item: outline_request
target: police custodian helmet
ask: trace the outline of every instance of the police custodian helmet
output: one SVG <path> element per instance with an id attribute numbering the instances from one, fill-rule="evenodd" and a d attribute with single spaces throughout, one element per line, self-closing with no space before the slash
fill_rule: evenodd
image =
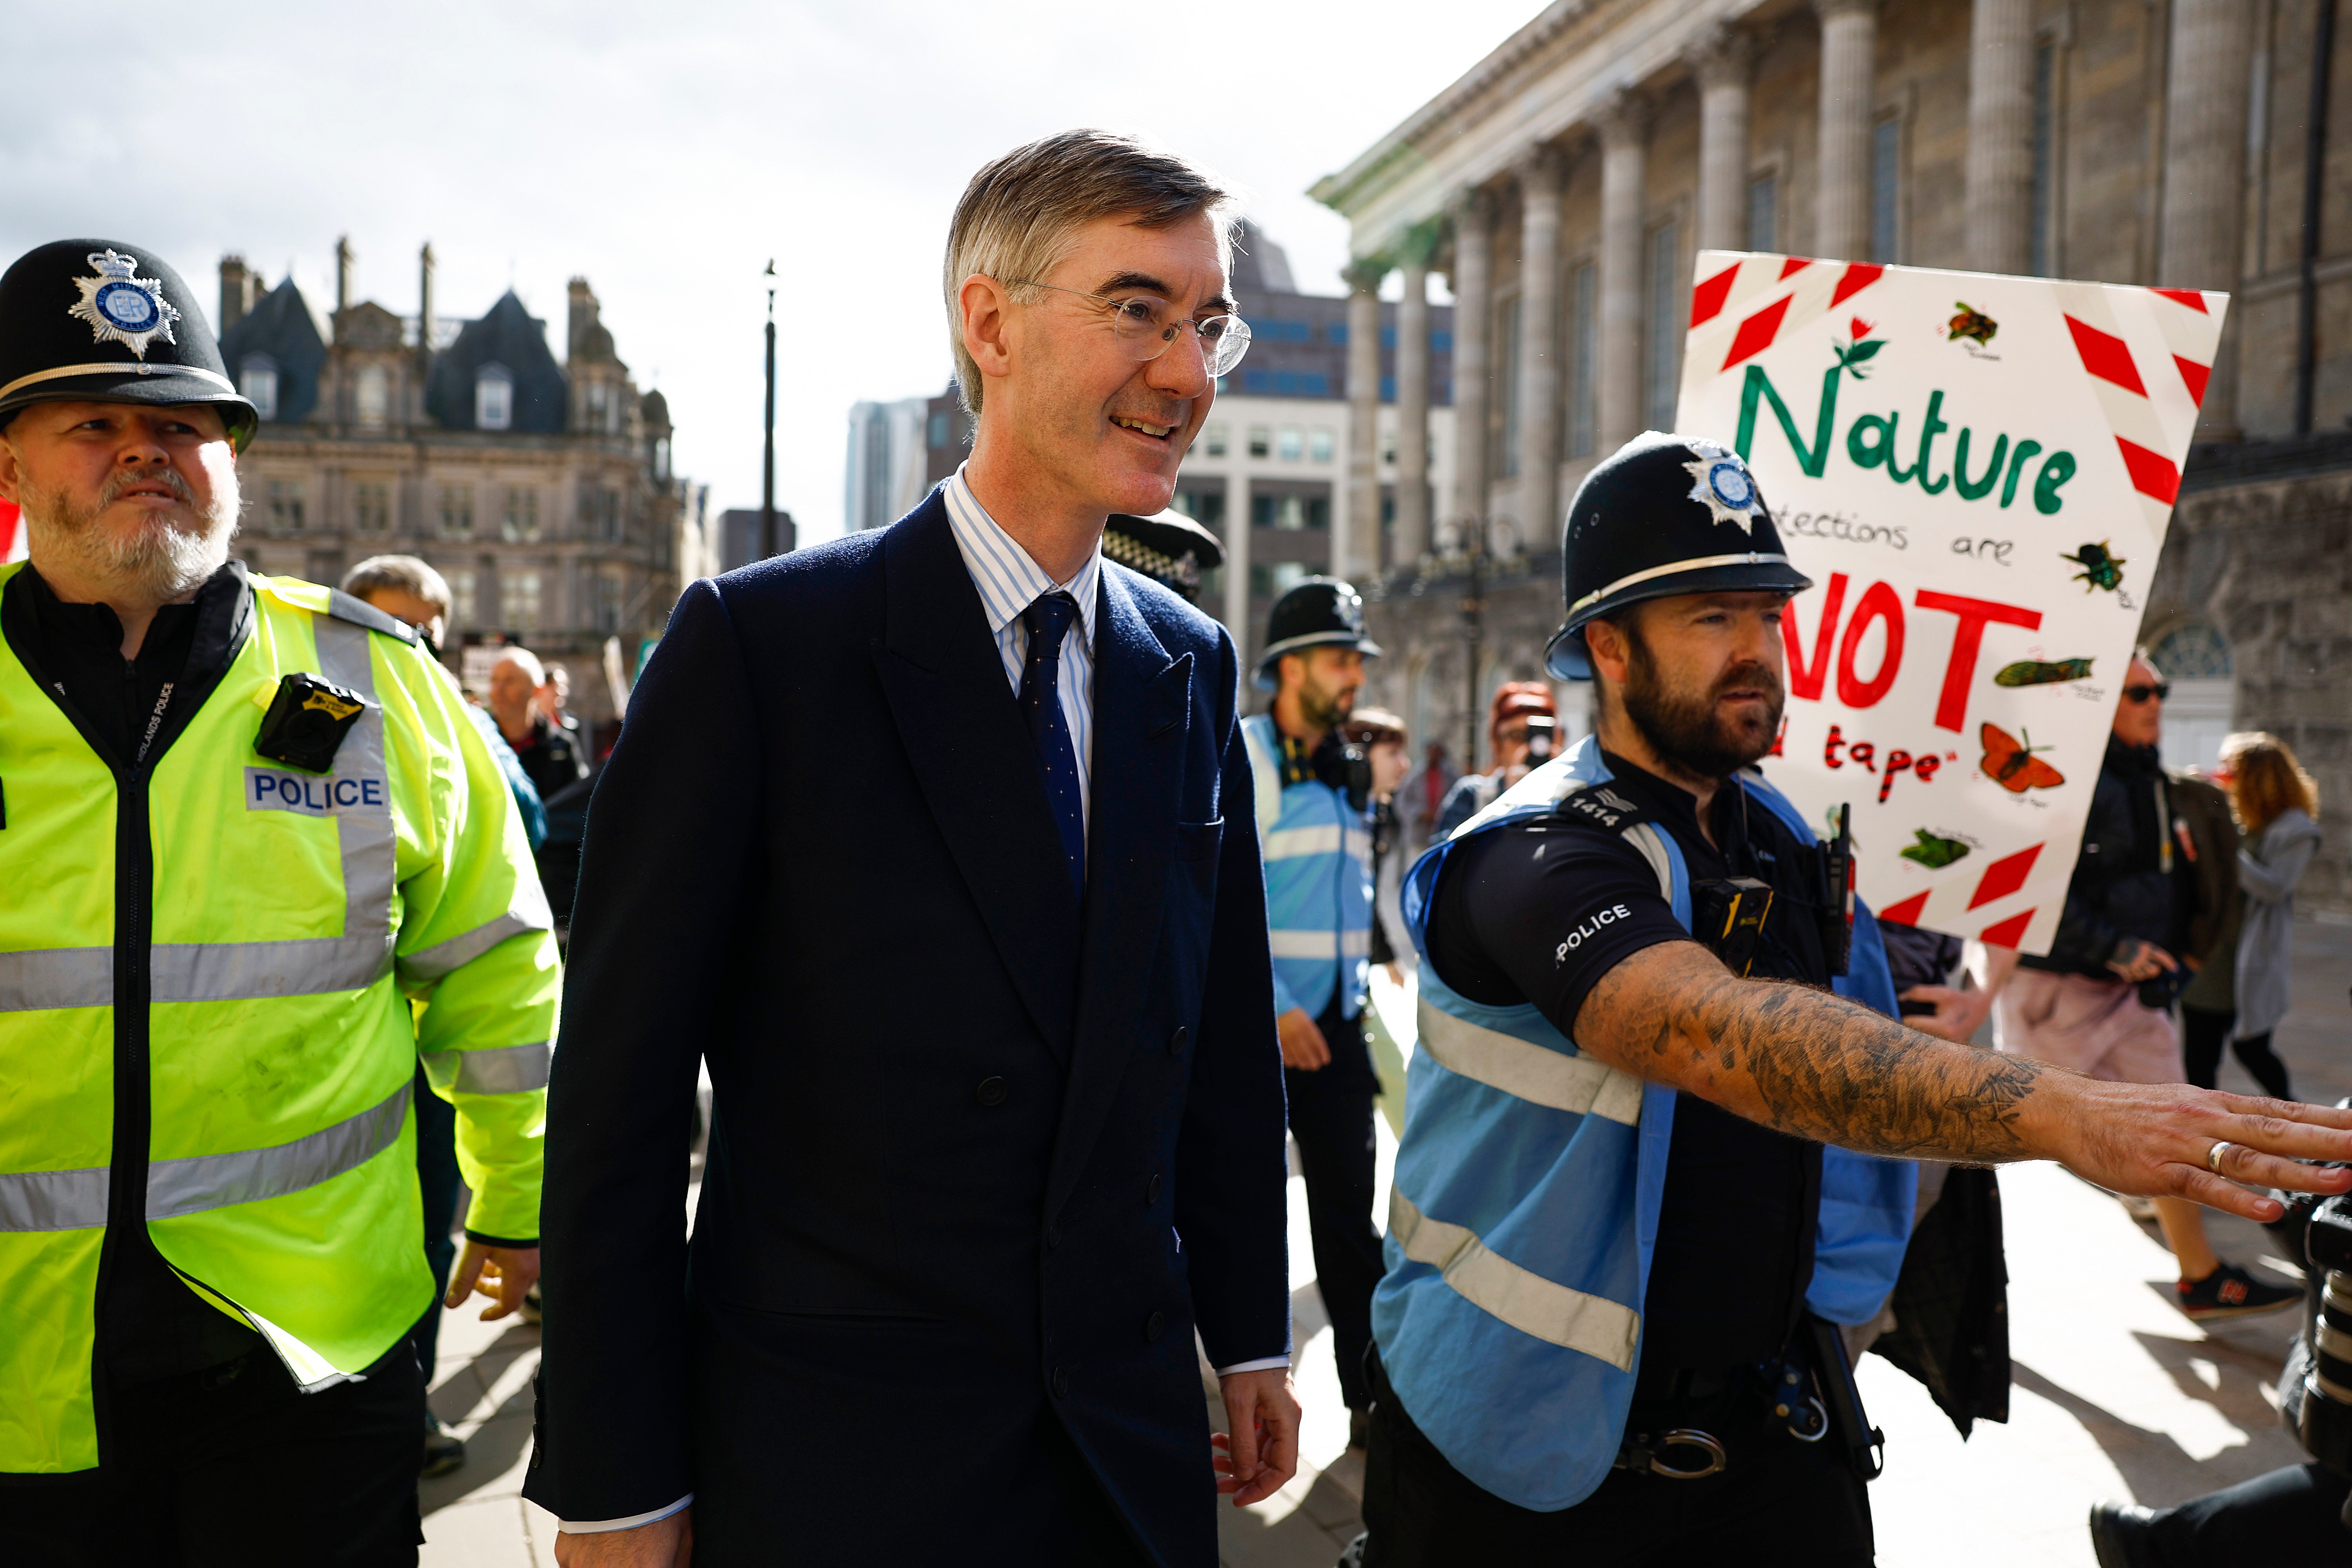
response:
<path id="1" fill-rule="evenodd" d="M 0 426 L 25 405 L 47 400 L 215 405 L 236 447 L 245 447 L 259 419 L 226 372 L 217 342 L 200 306 L 175 271 L 152 252 L 117 241 L 76 238 L 42 245 L 20 257 L 0 278 Z"/>
<path id="2" fill-rule="evenodd" d="M 1774 591 L 1794 594 L 1813 584 L 1790 563 L 1769 510 L 1745 462 L 1735 453 L 1709 440 L 1651 431 L 1634 438 L 1589 472 L 1570 505 L 1561 547 L 1566 619 L 1547 647 L 1546 668 L 1559 679 L 1589 679 L 1592 676 L 1582 628 L 1642 600 L 1700 592 Z"/>
<path id="3" fill-rule="evenodd" d="M 1255 668 L 1253 684 L 1263 692 L 1276 690 L 1276 669 L 1282 656 L 1318 645 L 1354 647 L 1368 657 L 1379 657 L 1382 650 L 1365 636 L 1362 601 L 1355 589 L 1345 581 L 1318 576 L 1307 578 L 1281 595 L 1270 612 L 1266 644 Z"/>
<path id="4" fill-rule="evenodd" d="M 1100 545 L 1104 556 L 1156 581 L 1192 603 L 1199 587 L 1202 572 L 1223 564 L 1223 550 L 1216 535 L 1187 515 L 1168 508 L 1150 517 L 1114 513 L 1108 517 Z"/>

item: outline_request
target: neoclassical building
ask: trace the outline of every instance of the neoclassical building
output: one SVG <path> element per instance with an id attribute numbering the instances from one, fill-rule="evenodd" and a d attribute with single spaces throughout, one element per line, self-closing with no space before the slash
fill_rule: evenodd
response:
<path id="1" fill-rule="evenodd" d="M 2326 843 L 2301 893 L 2305 905 L 2352 914 L 2352 208 L 2342 196 L 2352 117 L 2328 107 L 2328 84 L 2352 43 L 2332 28 L 2332 0 L 1559 0 L 1312 193 L 1349 219 L 1360 291 L 1401 270 L 1409 301 L 1440 271 L 1456 297 L 1453 380 L 1460 449 L 1431 523 L 1431 553 L 1384 574 L 1374 634 L 1390 647 L 1373 691 L 1459 753 L 1473 698 L 1504 679 L 1533 678 L 1559 612 L 1557 542 L 1567 499 L 1592 462 L 1643 429 L 1672 423 L 1695 253 L 1724 248 L 2226 290 L 2235 299 L 2145 626 L 2175 686 L 2166 747 L 2171 761 L 2204 761 L 2230 728 L 2267 728 L 2286 736 L 2321 780 Z M 1464 524 L 1501 525 L 1474 668 L 1461 614 Z"/>
<path id="2" fill-rule="evenodd" d="M 394 552 L 421 555 L 449 579 L 455 602 L 447 661 L 460 670 L 467 648 L 518 642 L 570 668 L 573 709 L 588 725 L 610 723 L 614 706 L 601 668 L 606 639 L 619 637 L 625 668 L 633 672 L 641 641 L 657 637 L 684 583 L 710 570 L 704 494 L 672 473 L 670 418 L 663 394 L 635 388 L 584 278 L 570 283 L 565 358 L 558 362 L 540 321 L 511 289 L 473 321 L 437 314 L 431 247 L 420 252 L 420 312 L 406 318 L 355 294 L 353 251 L 340 241 L 334 307 L 323 313 L 290 277 L 271 289 L 236 255 L 221 261 L 220 332 L 225 362 L 264 421 L 241 466 L 247 509 L 235 550 L 256 569 L 331 584 L 365 555 Z"/>

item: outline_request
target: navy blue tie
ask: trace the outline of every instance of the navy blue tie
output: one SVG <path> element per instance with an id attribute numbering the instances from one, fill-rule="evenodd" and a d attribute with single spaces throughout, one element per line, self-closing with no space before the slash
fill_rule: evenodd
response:
<path id="1" fill-rule="evenodd" d="M 1059 697 L 1059 658 L 1062 642 L 1077 616 L 1077 605 L 1068 595 L 1058 592 L 1037 598 L 1022 614 L 1030 635 L 1018 702 L 1038 753 L 1048 800 L 1061 838 L 1076 892 L 1084 898 L 1086 837 L 1076 757 L 1069 726 Z"/>

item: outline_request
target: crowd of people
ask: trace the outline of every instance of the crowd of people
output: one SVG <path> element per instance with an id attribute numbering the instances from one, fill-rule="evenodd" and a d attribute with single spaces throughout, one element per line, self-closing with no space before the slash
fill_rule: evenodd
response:
<path id="1" fill-rule="evenodd" d="M 1204 1566 L 1217 1560 L 1214 1500 L 1265 1500 L 1300 1464 L 1286 1235 L 1289 1149 L 1305 1178 L 1313 1259 L 1366 1482 L 1355 1564 L 1715 1563 L 1771 1542 L 1825 1568 L 1870 1563 L 1879 1448 L 1852 1366 L 1870 1348 L 1922 1380 L 1961 1429 L 2008 1408 L 1996 1164 L 2044 1158 L 2156 1212 L 2192 1320 L 2305 1307 L 2308 1379 L 2292 1399 L 2315 1464 L 2171 1510 L 2096 1510 L 2103 1563 L 2269 1562 L 2340 1561 L 2347 1476 L 2325 1413 L 2352 1408 L 2317 1301 L 2213 1256 L 2198 1205 L 2298 1229 L 2315 1259 L 2352 1232 L 2352 1110 L 2295 1103 L 2273 1042 L 2288 1005 L 2293 890 L 2318 840 L 2312 782 L 2274 736 L 2233 737 L 2216 784 L 2161 766 L 2161 672 L 2134 662 L 2051 954 L 1975 953 L 1851 905 L 1842 856 L 1758 770 L 1781 718 L 1781 612 L 1808 586 L 1742 458 L 1703 437 L 1648 432 L 1594 466 L 1567 513 L 1560 624 L 1533 679 L 1495 692 L 1484 752 L 1459 761 L 1359 699 L 1381 654 L 1351 584 L 1315 576 L 1277 600 L 1254 660 L 1189 601 L 1215 540 L 1165 510 L 1185 448 L 1250 340 L 1226 289 L 1231 195 L 1186 160 L 1119 136 L 1073 131 L 1014 150 L 974 175 L 950 226 L 943 303 L 974 437 L 970 458 L 898 523 L 690 585 L 605 757 L 588 755 L 558 668 L 507 647 L 473 693 L 442 660 L 451 595 L 422 560 L 378 555 L 329 589 L 231 561 L 239 455 L 259 425 L 178 275 L 148 250 L 95 239 L 39 247 L 0 275 L 0 496 L 23 507 L 31 552 L 0 584 L 0 1560 L 413 1564 L 419 1477 L 466 1458 L 425 1409 L 441 1310 L 541 1318 L 529 1496 L 557 1516 L 563 1568 L 808 1561 Z M 1405 1082 L 1381 1080 L 1368 1013 L 1378 965 L 1418 995 Z M 1377 1193 L 1375 1102 L 1404 1097 L 1392 1189 Z M 684 1205 L 706 1066 L 713 1090 L 699 1208 Z M 2273 1097 L 2210 1087 L 2225 1042 Z"/>

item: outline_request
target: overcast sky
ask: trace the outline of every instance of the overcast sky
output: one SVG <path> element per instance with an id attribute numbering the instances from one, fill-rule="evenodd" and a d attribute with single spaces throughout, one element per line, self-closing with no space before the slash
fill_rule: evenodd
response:
<path id="1" fill-rule="evenodd" d="M 562 343 L 566 279 L 586 275 L 635 380 L 668 395 L 680 471 L 712 484 L 714 508 L 759 504 L 761 265 L 772 254 L 781 275 L 778 498 L 812 541 L 840 530 L 846 414 L 852 402 L 938 393 L 950 374 L 937 268 L 952 203 L 978 163 L 1035 135 L 1087 122 L 1141 132 L 1202 161 L 1250 193 L 1249 212 L 1288 253 L 1302 288 L 1337 293 L 1346 226 L 1303 194 L 1448 84 L 1537 12 L 1537 0 L 1333 5 L 1293 0 L 1199 0 L 1174 12 L 899 0 L 650 6 L 595 0 L 562 4 L 320 5 L 245 0 L 236 6 L 151 16 L 136 26 L 82 6 L 13 6 L 0 111 L 0 261 L 49 239 L 84 234 L 147 245 L 171 259 L 211 310 L 221 253 L 240 251 L 275 284 L 291 268 L 320 309 L 331 309 L 334 239 L 352 237 L 361 294 L 404 315 L 418 309 L 417 247 L 433 242 L 444 316 L 478 316 L 510 284 Z"/>

